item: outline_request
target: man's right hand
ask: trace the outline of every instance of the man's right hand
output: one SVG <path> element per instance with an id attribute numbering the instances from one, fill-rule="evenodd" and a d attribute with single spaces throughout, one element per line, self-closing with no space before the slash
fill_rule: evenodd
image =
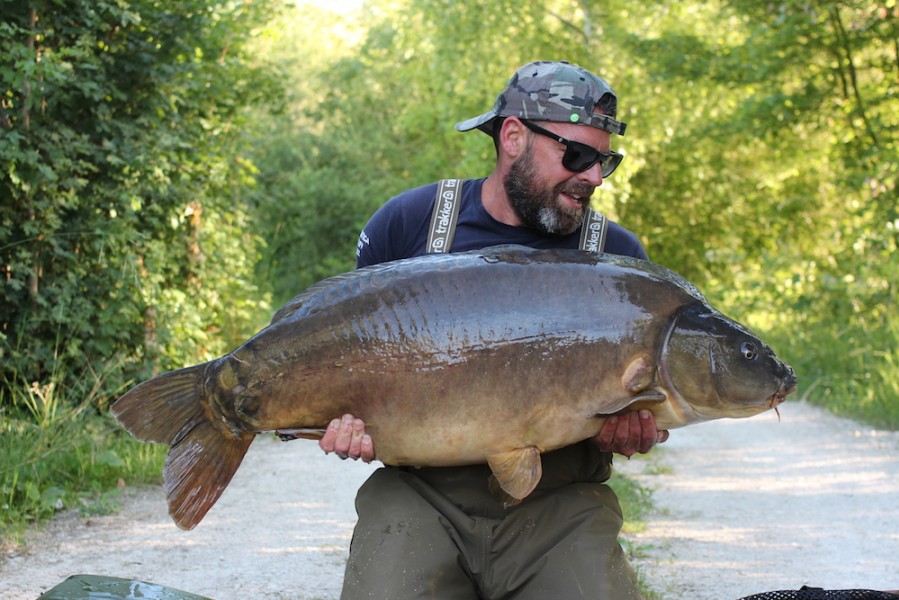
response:
<path id="1" fill-rule="evenodd" d="M 333 452 L 342 459 L 350 458 L 354 460 L 362 458 L 363 462 L 370 463 L 375 457 L 372 439 L 365 431 L 365 426 L 362 420 L 347 414 L 340 419 L 334 419 L 329 425 L 324 435 L 319 442 L 320 448 L 326 453 Z"/>

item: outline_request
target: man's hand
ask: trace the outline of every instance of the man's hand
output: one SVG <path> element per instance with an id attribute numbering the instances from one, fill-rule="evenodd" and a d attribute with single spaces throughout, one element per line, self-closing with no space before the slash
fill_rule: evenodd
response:
<path id="1" fill-rule="evenodd" d="M 619 415 L 609 417 L 598 434 L 593 439 L 601 451 L 614 452 L 625 456 L 629 458 L 636 453 L 647 453 L 657 443 L 664 443 L 668 438 L 670 433 L 666 430 L 657 430 L 653 415 L 649 410 L 644 409 L 637 411 L 632 411 Z"/>
<path id="2" fill-rule="evenodd" d="M 360 419 L 348 414 L 339 419 L 334 419 L 329 425 L 324 435 L 319 442 L 320 448 L 327 453 L 333 452 L 342 459 L 350 458 L 354 460 L 362 458 L 363 462 L 370 463 L 375 457 L 372 439 L 365 431 L 364 422 Z"/>

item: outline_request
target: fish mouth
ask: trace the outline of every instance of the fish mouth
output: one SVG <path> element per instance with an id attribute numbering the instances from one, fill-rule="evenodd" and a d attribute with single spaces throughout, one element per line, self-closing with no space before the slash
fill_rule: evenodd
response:
<path id="1" fill-rule="evenodd" d="M 798 381 L 792 368 L 786 365 L 787 372 L 782 381 L 780 387 L 768 400 L 769 408 L 775 408 L 786 400 L 787 396 L 797 391 L 798 387 Z"/>

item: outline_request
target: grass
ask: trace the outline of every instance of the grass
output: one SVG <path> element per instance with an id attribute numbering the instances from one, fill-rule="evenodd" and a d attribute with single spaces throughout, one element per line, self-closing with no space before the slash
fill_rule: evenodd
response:
<path id="1" fill-rule="evenodd" d="M 652 491 L 617 470 L 613 470 L 613 474 L 608 484 L 615 492 L 618 497 L 624 517 L 624 523 L 619 540 L 629 560 L 645 556 L 646 547 L 635 545 L 631 540 L 631 535 L 642 531 L 646 525 L 646 520 L 653 508 L 652 497 Z M 642 597 L 646 600 L 660 600 L 661 596 L 648 587 L 642 569 L 637 568 L 637 577 Z"/>
<path id="2" fill-rule="evenodd" d="M 109 416 L 99 414 L 91 408 L 90 400 L 72 404 L 62 391 L 50 384 L 41 388 L 35 385 L 6 387 L 10 401 L 0 408 L 0 541 L 3 547 L 19 544 L 28 526 L 46 519 L 63 509 L 77 507 L 83 515 L 105 514 L 116 510 L 119 490 L 126 483 L 159 482 L 164 453 L 161 447 L 134 442 Z"/>
<path id="3" fill-rule="evenodd" d="M 838 415 L 860 421 L 872 426 L 892 430 L 899 430 L 899 319 L 890 314 L 876 316 L 844 313 L 831 319 L 809 318 L 803 322 L 780 326 L 766 338 L 780 355 L 793 367 L 799 379 L 799 392 L 787 400 L 802 399 L 823 407 Z M 839 329 L 835 329 L 832 321 L 843 323 Z"/>

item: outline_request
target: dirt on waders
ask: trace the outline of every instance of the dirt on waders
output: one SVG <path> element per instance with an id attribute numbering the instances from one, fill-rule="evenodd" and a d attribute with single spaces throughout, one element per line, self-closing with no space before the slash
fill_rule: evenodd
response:
<path id="1" fill-rule="evenodd" d="M 652 489 L 655 508 L 643 531 L 627 537 L 637 556 L 631 561 L 661 598 L 734 599 L 761 592 L 809 585 L 831 589 L 899 589 L 899 433 L 876 431 L 798 401 L 782 405 L 780 423 L 772 412 L 748 419 L 715 421 L 673 431 L 670 440 L 645 458 L 615 460 L 615 467 Z M 119 511 L 107 516 L 81 517 L 76 510 L 63 511 L 54 521 L 29 535 L 24 545 L 0 557 L 0 599 L 33 600 L 72 574 L 94 574 L 148 581 L 220 600 L 249 597 L 305 600 L 338 598 L 355 516 L 353 503 L 356 490 L 375 467 L 323 455 L 313 441 L 280 442 L 273 438 L 259 437 L 221 499 L 194 531 L 184 532 L 171 523 L 160 487 L 124 490 Z"/>

